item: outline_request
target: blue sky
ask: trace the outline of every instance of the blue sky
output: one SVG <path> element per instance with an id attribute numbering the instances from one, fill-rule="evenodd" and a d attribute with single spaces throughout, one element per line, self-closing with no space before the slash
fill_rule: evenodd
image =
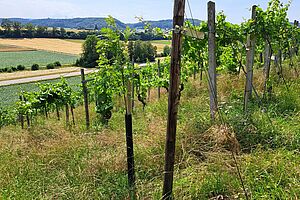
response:
<path id="1" fill-rule="evenodd" d="M 124 22 L 136 22 L 135 16 L 143 17 L 145 20 L 172 19 L 173 0 L 0 0 L 0 17 L 12 17 L 35 18 L 62 18 L 85 17 L 104 17 L 110 15 Z M 268 0 L 215 0 L 217 12 L 223 10 L 228 17 L 229 21 L 236 23 L 243 21 L 243 18 L 249 18 L 250 14 L 249 9 L 252 5 L 256 4 L 266 8 Z M 206 10 L 207 0 L 189 0 L 192 7 L 194 18 L 203 19 L 205 20 L 207 14 Z M 295 19 L 300 20 L 300 0 L 293 0 L 292 5 L 288 14 L 291 22 Z M 287 2 L 287 0 L 283 0 L 283 2 Z"/>

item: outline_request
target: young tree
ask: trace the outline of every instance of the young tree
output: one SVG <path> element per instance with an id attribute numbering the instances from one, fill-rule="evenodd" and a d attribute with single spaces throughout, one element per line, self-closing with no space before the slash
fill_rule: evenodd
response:
<path id="1" fill-rule="evenodd" d="M 97 44 L 100 40 L 99 38 L 98 38 L 94 35 L 89 35 L 85 41 L 83 45 L 83 54 L 82 52 L 81 57 L 78 61 L 77 59 L 76 65 L 88 68 L 92 68 L 97 66 L 97 60 L 99 59 L 99 55 L 96 48 Z"/>

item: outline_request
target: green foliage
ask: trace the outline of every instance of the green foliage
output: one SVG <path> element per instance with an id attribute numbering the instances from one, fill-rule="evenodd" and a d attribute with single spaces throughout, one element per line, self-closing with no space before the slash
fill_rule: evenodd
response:
<path id="1" fill-rule="evenodd" d="M 130 41 L 128 47 L 129 55 L 132 59 L 133 56 L 134 61 L 138 62 L 139 63 L 144 63 L 148 61 L 152 62 L 155 61 L 156 54 L 157 48 L 150 43 L 149 41 L 145 42 L 138 40 L 133 43 L 133 47 L 131 47 L 132 43 Z"/>
<path id="2" fill-rule="evenodd" d="M 50 63 L 46 65 L 46 68 L 49 69 L 54 69 L 55 67 L 56 66 L 52 63 Z"/>
<path id="3" fill-rule="evenodd" d="M 11 71 L 13 72 L 17 71 L 17 68 L 15 67 L 11 67 Z"/>
<path id="4" fill-rule="evenodd" d="M 171 54 L 171 47 L 169 45 L 165 45 L 163 49 L 163 56 L 170 56 Z"/>
<path id="5" fill-rule="evenodd" d="M 39 70 L 39 65 L 37 64 L 33 64 L 31 67 L 31 69 L 32 71 Z"/>
<path id="6" fill-rule="evenodd" d="M 25 66 L 23 65 L 18 65 L 17 68 L 18 71 L 22 71 L 25 70 Z"/>
<path id="7" fill-rule="evenodd" d="M 14 111 L 6 108 L 0 107 L 0 129 L 5 126 L 12 124 L 15 124 L 16 123 L 15 118 L 16 115 Z"/>
<path id="8" fill-rule="evenodd" d="M 57 61 L 53 63 L 55 67 L 61 67 L 62 66 L 60 62 L 58 61 Z"/>
<path id="9" fill-rule="evenodd" d="M 80 58 L 76 61 L 76 65 L 88 68 L 92 68 L 97 66 L 97 60 L 99 59 L 99 55 L 97 52 L 96 48 L 97 44 L 100 40 L 95 35 L 91 35 L 87 37 L 83 45 L 83 53 L 82 53 Z"/>

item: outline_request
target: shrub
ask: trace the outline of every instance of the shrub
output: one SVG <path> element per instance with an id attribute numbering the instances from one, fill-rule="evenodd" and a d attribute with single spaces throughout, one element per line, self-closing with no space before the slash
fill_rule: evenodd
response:
<path id="1" fill-rule="evenodd" d="M 56 66 L 52 63 L 49 64 L 45 67 L 48 69 L 54 69 L 55 67 Z"/>
<path id="2" fill-rule="evenodd" d="M 23 65 L 18 65 L 17 68 L 18 71 L 22 71 L 25 70 L 25 66 Z"/>
<path id="3" fill-rule="evenodd" d="M 3 68 L 3 72 L 8 72 L 8 67 L 4 67 L 6 68 Z"/>
<path id="4" fill-rule="evenodd" d="M 165 56 L 169 56 L 171 53 L 171 46 L 170 48 L 167 44 L 165 47 L 164 45 L 163 52 L 164 57 Z"/>
<path id="5" fill-rule="evenodd" d="M 17 68 L 15 67 L 11 67 L 11 69 L 13 72 L 17 71 Z"/>
<path id="6" fill-rule="evenodd" d="M 9 73 L 12 73 L 13 72 L 12 68 L 10 68 L 6 71 Z"/>
<path id="7" fill-rule="evenodd" d="M 57 61 L 53 63 L 55 67 L 61 67 L 62 66 L 60 62 L 58 61 Z"/>
<path id="8" fill-rule="evenodd" d="M 39 65 L 37 64 L 33 64 L 31 67 L 31 69 L 32 71 L 39 70 Z"/>

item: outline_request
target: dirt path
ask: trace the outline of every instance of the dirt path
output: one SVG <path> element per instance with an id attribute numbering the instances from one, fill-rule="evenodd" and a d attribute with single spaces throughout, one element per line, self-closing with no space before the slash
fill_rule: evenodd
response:
<path id="1" fill-rule="evenodd" d="M 34 82 L 42 81 L 47 80 L 56 79 L 62 77 L 71 77 L 78 76 L 82 73 L 80 73 L 80 68 L 78 68 L 78 70 L 72 72 L 66 73 L 57 74 L 41 76 L 32 77 L 16 79 L 12 80 L 8 80 L 0 81 L 0 86 L 5 86 L 19 84 Z M 88 74 L 93 72 L 97 70 L 95 69 L 85 69 L 85 74 Z"/>

